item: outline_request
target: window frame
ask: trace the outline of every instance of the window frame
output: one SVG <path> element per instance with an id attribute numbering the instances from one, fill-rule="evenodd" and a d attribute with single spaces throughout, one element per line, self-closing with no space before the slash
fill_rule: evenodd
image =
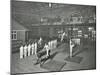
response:
<path id="1" fill-rule="evenodd" d="M 17 40 L 17 31 L 16 30 L 12 30 L 11 33 L 11 40 Z M 16 34 L 16 39 L 15 37 Z"/>

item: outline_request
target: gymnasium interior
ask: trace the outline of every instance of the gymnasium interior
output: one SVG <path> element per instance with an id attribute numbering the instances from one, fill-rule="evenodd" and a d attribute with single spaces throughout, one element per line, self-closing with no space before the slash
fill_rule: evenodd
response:
<path id="1" fill-rule="evenodd" d="M 96 69 L 96 6 L 89 5 L 85 5 L 67 4 L 54 3 L 44 2 L 35 2 L 25 1 L 21 1 L 13 0 L 15 1 L 11 1 L 11 73 L 14 74 L 34 73 L 49 72 L 71 71 L 78 70 L 85 70 Z M 36 55 L 31 55 L 26 57 L 22 59 L 20 59 L 20 48 L 21 44 L 24 44 L 31 41 L 36 40 L 34 39 L 38 40 L 42 37 L 43 41 L 51 41 L 56 39 L 57 41 L 57 47 L 51 50 L 50 53 L 51 53 L 50 58 L 46 59 L 44 59 L 45 61 L 42 65 L 38 63 L 39 64 L 35 64 L 35 63 L 37 60 Z M 69 58 L 70 54 L 70 40 L 71 38 L 80 39 L 80 45 L 73 48 L 72 55 L 74 56 L 71 58 Z M 67 33 L 62 42 L 60 41 L 62 32 L 63 32 Z"/>

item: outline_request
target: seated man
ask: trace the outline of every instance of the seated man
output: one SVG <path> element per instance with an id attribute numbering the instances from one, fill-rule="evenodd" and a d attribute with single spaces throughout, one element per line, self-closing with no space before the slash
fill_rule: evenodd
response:
<path id="1" fill-rule="evenodd" d="M 46 61 L 50 55 L 50 50 L 48 44 L 46 43 L 44 47 L 41 51 L 37 53 L 37 58 L 38 58 L 36 63 L 34 64 L 39 64 L 40 62 L 40 64 Z"/>

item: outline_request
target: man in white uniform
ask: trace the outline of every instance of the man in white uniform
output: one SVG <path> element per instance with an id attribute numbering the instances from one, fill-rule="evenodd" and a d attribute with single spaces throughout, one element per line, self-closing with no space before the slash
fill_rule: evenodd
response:
<path id="1" fill-rule="evenodd" d="M 24 50 L 22 49 L 24 49 L 23 46 L 24 45 L 21 45 L 20 50 L 20 59 L 22 59 L 24 54 Z"/>
<path id="2" fill-rule="evenodd" d="M 61 35 L 61 42 L 64 40 L 65 32 Z"/>
<path id="3" fill-rule="evenodd" d="M 53 44 L 53 50 L 55 47 L 55 40 L 51 41 L 53 42 L 52 46 Z"/>
<path id="4" fill-rule="evenodd" d="M 50 41 L 50 49 L 52 49 L 52 41 Z"/>
<path id="5" fill-rule="evenodd" d="M 52 39 L 51 44 L 51 49 L 55 48 L 54 47 L 54 43 Z"/>
<path id="6" fill-rule="evenodd" d="M 35 46 L 34 41 L 31 46 L 32 48 L 32 52 L 31 50 L 32 53 L 31 54 L 33 55 L 35 51 Z"/>
<path id="7" fill-rule="evenodd" d="M 51 49 L 51 41 L 48 42 L 49 49 Z"/>
<path id="8" fill-rule="evenodd" d="M 50 51 L 48 44 L 47 45 L 46 43 L 44 48 L 46 49 L 46 59 L 49 55 L 49 49 Z"/>
<path id="9" fill-rule="evenodd" d="M 73 54 L 72 53 L 73 48 L 75 44 L 73 40 L 71 38 L 70 41 L 70 58 L 71 58 Z"/>
<path id="10" fill-rule="evenodd" d="M 51 40 L 51 49 L 53 49 L 53 40 Z"/>
<path id="11" fill-rule="evenodd" d="M 24 47 L 24 57 L 28 56 L 27 55 L 27 50 L 28 48 L 26 44 Z"/>
<path id="12" fill-rule="evenodd" d="M 35 49 L 34 47 L 35 50 L 35 54 L 37 58 L 37 42 L 35 42 L 34 45 Z"/>
<path id="13" fill-rule="evenodd" d="M 51 42 L 51 41 L 49 41 L 48 44 L 50 49 L 52 49 L 51 45 L 52 47 Z"/>
<path id="14" fill-rule="evenodd" d="M 38 42 L 39 45 L 43 44 L 42 43 L 42 39 L 41 36 Z"/>
<path id="15" fill-rule="evenodd" d="M 31 46 L 29 43 L 28 48 L 28 56 L 30 56 Z"/>
<path id="16" fill-rule="evenodd" d="M 55 41 L 55 49 L 57 46 L 57 38 Z"/>
<path id="17" fill-rule="evenodd" d="M 80 38 L 76 38 L 72 40 L 74 41 L 76 48 L 77 46 L 77 50 L 79 50 L 80 46 L 80 42 L 81 42 Z"/>
<path id="18" fill-rule="evenodd" d="M 54 40 L 54 48 L 56 48 L 57 42 L 57 40 Z"/>

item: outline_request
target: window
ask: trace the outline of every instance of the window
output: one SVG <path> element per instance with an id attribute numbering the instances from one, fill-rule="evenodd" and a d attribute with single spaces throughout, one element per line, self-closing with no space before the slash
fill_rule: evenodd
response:
<path id="1" fill-rule="evenodd" d="M 17 31 L 12 31 L 11 34 L 11 39 L 13 40 L 17 40 Z"/>

